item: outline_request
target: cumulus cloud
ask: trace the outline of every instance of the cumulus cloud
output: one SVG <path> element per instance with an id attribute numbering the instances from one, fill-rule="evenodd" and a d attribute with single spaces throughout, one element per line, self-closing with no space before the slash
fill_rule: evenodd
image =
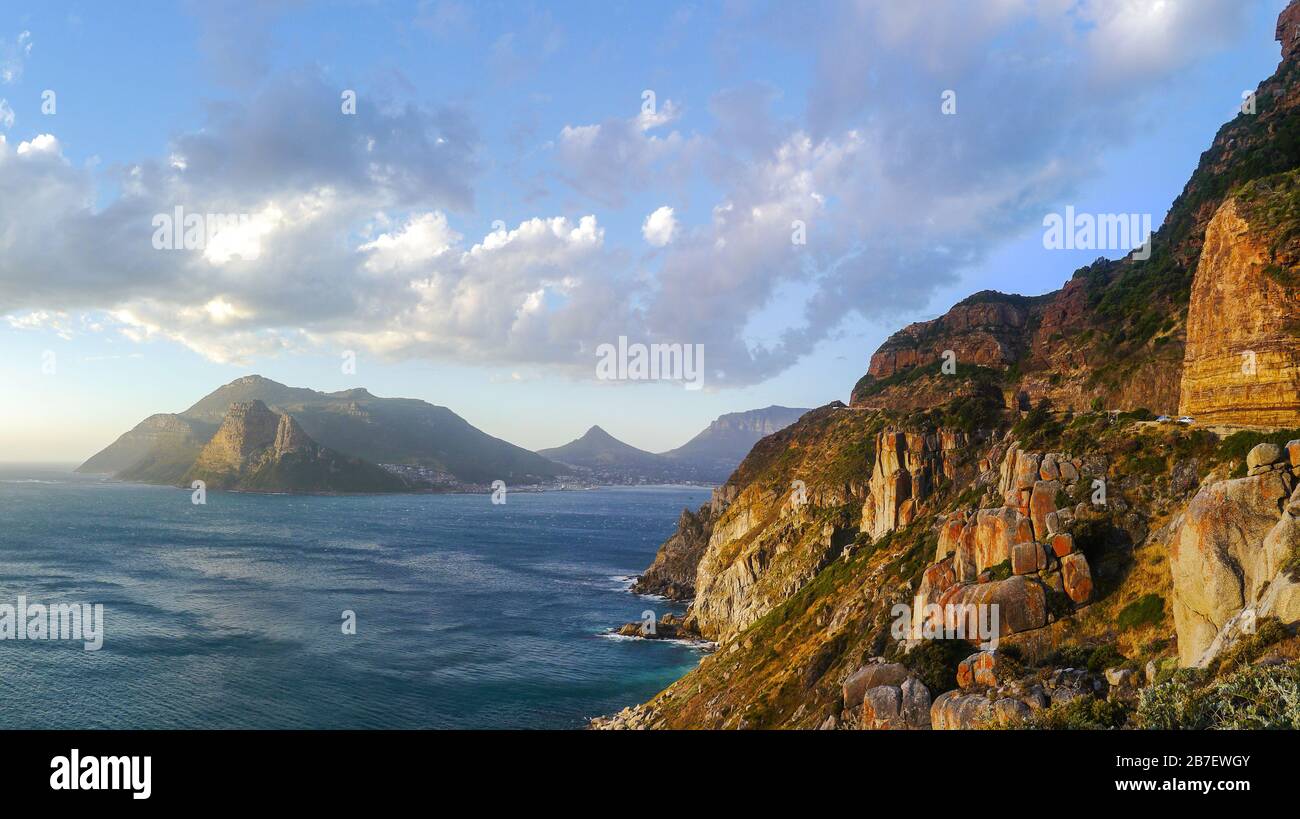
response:
<path id="1" fill-rule="evenodd" d="M 655 247 L 664 247 L 672 241 L 677 229 L 677 222 L 672 208 L 668 206 L 662 206 L 647 216 L 642 226 L 642 233 L 646 242 Z"/>
<path id="2" fill-rule="evenodd" d="M 452 227 L 473 208 L 481 147 L 473 120 L 461 108 L 386 105 L 363 94 L 356 117 L 341 117 L 337 90 L 312 71 L 281 77 L 232 102 L 211 103 L 202 128 L 176 135 L 161 155 L 111 170 L 120 195 L 106 203 L 90 171 L 67 161 L 53 133 L 12 144 L 0 133 L 0 313 L 17 326 L 36 328 L 90 310 L 104 327 L 138 340 L 171 339 L 221 362 L 332 345 L 382 354 L 592 372 L 595 347 L 618 338 L 704 344 L 712 385 L 755 384 L 793 365 L 853 315 L 877 318 L 924 307 L 933 293 L 1072 193 L 1109 148 L 1130 138 L 1141 104 L 1195 57 L 1231 37 L 1240 15 L 1235 4 L 1076 0 L 954 2 L 938 4 L 828 3 L 802 27 L 778 27 L 813 69 L 805 109 L 772 116 L 780 92 L 757 83 L 718 90 L 697 130 L 686 129 L 677 103 L 563 127 L 544 158 L 546 179 L 562 181 L 580 202 L 471 238 Z M 646 200 L 661 185 L 702 179 L 708 218 L 683 230 L 667 205 L 644 218 L 641 237 L 660 251 L 644 256 L 607 239 L 603 211 Z M 151 246 L 152 220 L 181 206 L 188 213 L 248 216 L 200 248 L 159 252 Z M 754 319 L 794 289 L 806 302 L 784 325 L 751 332 Z M 771 36 L 772 26 L 741 17 L 734 36 Z M 562 35 L 554 25 L 537 30 L 541 54 Z M 958 114 L 941 113 L 941 90 L 957 92 Z M 513 40 L 497 42 L 506 63 L 525 51 Z"/>

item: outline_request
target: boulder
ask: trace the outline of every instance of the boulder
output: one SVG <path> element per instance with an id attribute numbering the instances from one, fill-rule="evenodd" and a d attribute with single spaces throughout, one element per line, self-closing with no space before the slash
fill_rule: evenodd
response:
<path id="1" fill-rule="evenodd" d="M 1052 454 L 1043 455 L 1039 471 L 1039 476 L 1041 480 L 1049 481 L 1056 480 L 1060 477 L 1056 456 Z"/>
<path id="2" fill-rule="evenodd" d="M 892 685 L 882 685 L 869 688 L 865 691 L 860 716 L 860 725 L 864 730 L 895 730 L 904 727 L 902 715 L 902 697 L 900 687 Z"/>
<path id="3" fill-rule="evenodd" d="M 935 730 L 964 730 L 982 727 L 989 722 L 993 714 L 992 703 L 982 694 L 966 694 L 959 690 L 952 690 L 941 695 L 935 699 L 931 707 L 931 727 Z"/>
<path id="4" fill-rule="evenodd" d="M 1074 552 L 1061 558 L 1061 573 L 1065 592 L 1074 603 L 1079 604 L 1085 603 L 1092 595 L 1093 585 L 1089 566 L 1086 559 L 1082 553 Z"/>
<path id="5" fill-rule="evenodd" d="M 1061 461 L 1058 465 L 1058 469 L 1061 481 L 1070 484 L 1077 482 L 1079 478 L 1079 474 L 1077 469 L 1074 464 L 1069 461 Z"/>
<path id="6" fill-rule="evenodd" d="M 1009 697 L 1005 697 L 994 701 L 992 709 L 992 721 L 999 725 L 1014 725 L 1029 717 L 1031 710 L 1030 706 L 1021 700 Z"/>
<path id="7" fill-rule="evenodd" d="M 975 686 L 994 687 L 1005 681 L 1003 677 L 1007 674 L 1008 663 L 1004 656 L 995 651 L 979 651 L 961 661 L 958 666 L 957 677 L 959 688 L 970 688 Z"/>
<path id="8" fill-rule="evenodd" d="M 947 517 L 940 525 L 937 550 L 934 560 L 941 561 L 949 555 L 957 552 L 960 547 L 961 537 L 966 525 L 965 515 L 957 513 Z"/>
<path id="9" fill-rule="evenodd" d="M 1288 464 L 1292 470 L 1300 469 L 1300 439 L 1296 439 L 1288 442 L 1286 446 L 1286 459 Z"/>
<path id="10" fill-rule="evenodd" d="M 869 689 L 882 686 L 900 686 L 906 680 L 910 673 L 906 667 L 898 663 L 871 662 L 847 677 L 842 685 L 844 708 L 853 708 L 862 703 L 865 692 Z"/>
<path id="11" fill-rule="evenodd" d="M 1045 539 L 1049 533 L 1046 520 L 1047 514 L 1057 511 L 1056 498 L 1061 489 L 1061 483 L 1055 480 L 1037 482 L 1034 486 L 1029 505 L 1034 539 Z"/>
<path id="12" fill-rule="evenodd" d="M 1247 456 L 1246 462 L 1248 469 L 1271 466 L 1281 460 L 1282 454 L 1281 448 L 1274 444 L 1265 442 L 1257 445 L 1251 449 Z"/>
<path id="13" fill-rule="evenodd" d="M 956 606 L 997 606 L 996 637 L 1041 628 L 1047 624 L 1045 589 L 1041 584 L 1025 576 L 1015 576 L 1005 580 L 954 586 L 941 599 L 939 604 L 944 606 L 949 628 L 957 628 L 960 609 Z M 984 609 L 988 613 L 980 619 L 992 626 L 991 609 Z M 975 635 L 968 635 L 968 639 L 974 639 Z"/>
<path id="14" fill-rule="evenodd" d="M 929 728 L 931 724 L 931 696 L 928 688 L 917 677 L 911 677 L 901 685 L 901 706 L 903 722 L 908 728 Z"/>
<path id="15" fill-rule="evenodd" d="M 917 639 L 921 636 L 926 616 L 926 609 L 929 604 L 935 602 L 949 589 L 958 583 L 954 567 L 955 561 L 954 557 L 948 557 L 928 567 L 923 573 L 921 582 L 914 598 L 912 610 L 912 637 Z"/>
<path id="16" fill-rule="evenodd" d="M 1184 513 L 1181 526 L 1170 544 L 1170 567 L 1173 583 L 1172 602 L 1181 666 L 1197 665 L 1225 623 L 1255 601 L 1261 590 L 1276 575 L 1277 555 L 1290 535 L 1281 531 L 1265 550 L 1265 540 L 1281 521 L 1283 505 L 1290 492 L 1290 473 L 1270 471 L 1260 475 L 1206 484 L 1197 492 Z"/>
<path id="17" fill-rule="evenodd" d="M 1039 471 L 1041 459 L 1040 454 L 1020 451 L 1016 457 L 1016 466 L 1014 478 L 1014 489 L 1031 489 L 1039 479 Z"/>
<path id="18" fill-rule="evenodd" d="M 978 525 L 973 517 L 963 528 L 954 562 L 954 570 L 959 582 L 973 582 L 977 576 L 979 571 L 976 545 L 977 539 Z"/>
<path id="19" fill-rule="evenodd" d="M 1018 543 L 1013 546 L 1012 567 L 1013 574 L 1018 575 L 1034 574 L 1045 569 L 1045 554 L 1042 546 L 1034 541 Z"/>
<path id="20" fill-rule="evenodd" d="M 1052 536 L 1050 543 L 1051 552 L 1058 557 L 1064 557 L 1070 554 L 1074 551 L 1074 544 L 1072 535 L 1065 533 L 1059 533 Z"/>
<path id="21" fill-rule="evenodd" d="M 975 566 L 977 573 L 1011 559 L 1012 547 L 1024 533 L 1021 523 L 1024 519 L 1017 510 L 1007 507 L 1001 507 L 994 509 L 982 509 L 976 515 L 975 550 Z"/>

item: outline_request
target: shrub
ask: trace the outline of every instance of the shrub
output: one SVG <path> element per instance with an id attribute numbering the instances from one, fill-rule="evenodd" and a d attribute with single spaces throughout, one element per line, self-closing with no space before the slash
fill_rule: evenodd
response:
<path id="1" fill-rule="evenodd" d="M 926 640 L 906 654 L 896 659 L 915 673 L 930 691 L 933 698 L 957 687 L 956 670 L 959 663 L 976 651 L 971 645 L 961 640 L 937 639 L 939 640 Z"/>
<path id="2" fill-rule="evenodd" d="M 1053 730 L 1105 730 L 1124 726 L 1129 716 L 1128 708 L 1119 703 L 1087 696 L 1080 696 L 1063 703 L 1058 703 L 1036 712 L 1023 719 L 1017 727 Z"/>
<path id="3" fill-rule="evenodd" d="M 991 580 L 998 581 L 1009 579 L 1012 575 L 1012 568 L 1010 560 L 1007 560 L 994 566 L 990 567 L 986 570 L 990 572 Z"/>
<path id="4" fill-rule="evenodd" d="M 1133 721 L 1137 727 L 1149 729 L 1300 729 L 1300 666 L 1247 667 L 1206 686 L 1196 686 L 1197 676 L 1178 672 L 1171 679 L 1146 689 L 1141 693 Z"/>
<path id="5" fill-rule="evenodd" d="M 1124 607 L 1119 613 L 1116 620 L 1118 628 L 1123 631 L 1131 630 L 1142 626 L 1158 624 L 1164 617 L 1164 599 L 1158 594 L 1146 594 Z"/>

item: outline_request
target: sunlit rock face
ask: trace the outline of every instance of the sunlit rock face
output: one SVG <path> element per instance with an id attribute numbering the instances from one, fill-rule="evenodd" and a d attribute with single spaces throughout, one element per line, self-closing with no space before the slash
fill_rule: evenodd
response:
<path id="1" fill-rule="evenodd" d="M 1296 333 L 1300 310 L 1300 275 L 1277 264 L 1263 240 L 1269 231 L 1268 225 L 1251 226 L 1244 218 L 1237 200 L 1230 199 L 1221 206 L 1208 227 L 1204 248 L 1194 281 L 1188 317 L 1188 335 L 1181 389 L 1180 410 L 1203 424 L 1290 427 L 1300 424 L 1300 338 Z"/>

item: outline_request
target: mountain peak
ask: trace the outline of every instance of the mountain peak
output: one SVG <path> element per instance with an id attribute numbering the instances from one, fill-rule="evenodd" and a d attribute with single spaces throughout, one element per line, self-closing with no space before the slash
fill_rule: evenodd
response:
<path id="1" fill-rule="evenodd" d="M 272 386 L 283 387 L 286 386 L 257 374 L 250 374 L 236 379 L 226 385 L 231 387 L 238 386 Z"/>
<path id="2" fill-rule="evenodd" d="M 1275 32 L 1275 39 L 1281 43 L 1283 60 L 1289 59 L 1300 50 L 1300 0 L 1292 0 L 1279 15 Z"/>

